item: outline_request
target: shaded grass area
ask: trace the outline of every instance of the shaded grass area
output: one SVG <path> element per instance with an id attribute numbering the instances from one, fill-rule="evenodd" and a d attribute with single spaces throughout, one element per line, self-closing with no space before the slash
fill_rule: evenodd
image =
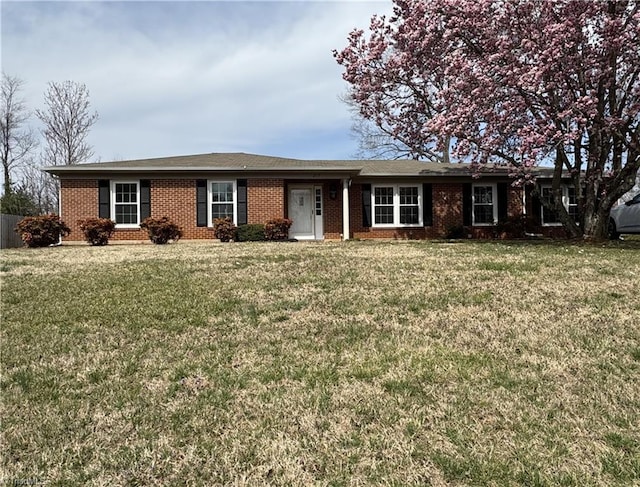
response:
<path id="1" fill-rule="evenodd" d="M 559 244 L 354 242 L 315 244 L 179 244 L 170 246 L 76 247 L 2 251 L 2 480 L 38 479 L 53 485 L 625 485 L 640 482 L 640 249 L 635 242 L 618 242 L 602 247 Z"/>

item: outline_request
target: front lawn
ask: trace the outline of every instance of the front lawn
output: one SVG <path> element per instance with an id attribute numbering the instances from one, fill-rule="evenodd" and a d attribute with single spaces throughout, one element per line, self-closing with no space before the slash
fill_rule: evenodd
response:
<path id="1" fill-rule="evenodd" d="M 221 244 L 208 243 L 3 250 L 0 254 L 2 316 L 1 483 L 37 482 L 53 485 L 627 485 L 640 482 L 640 242 L 632 241 L 585 247 L 560 243 L 423 242 L 271 243 Z"/>

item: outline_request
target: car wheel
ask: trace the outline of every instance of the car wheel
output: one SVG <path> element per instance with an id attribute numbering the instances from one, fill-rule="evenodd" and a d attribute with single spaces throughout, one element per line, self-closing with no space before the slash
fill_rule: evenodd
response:
<path id="1" fill-rule="evenodd" d="M 621 234 L 617 232 L 615 221 L 612 219 L 609 220 L 608 231 L 608 236 L 610 240 L 615 240 L 619 239 L 620 235 Z"/>

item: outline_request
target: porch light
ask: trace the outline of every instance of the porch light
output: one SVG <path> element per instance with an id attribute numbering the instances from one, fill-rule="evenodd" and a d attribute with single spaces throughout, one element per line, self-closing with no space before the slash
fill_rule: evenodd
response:
<path id="1" fill-rule="evenodd" d="M 337 185 L 335 183 L 331 183 L 329 187 L 329 197 L 331 200 L 335 200 L 337 199 L 338 191 Z"/>

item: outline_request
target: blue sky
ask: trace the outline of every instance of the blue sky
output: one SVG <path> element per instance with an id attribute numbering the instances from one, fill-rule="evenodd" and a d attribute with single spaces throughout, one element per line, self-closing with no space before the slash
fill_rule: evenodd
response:
<path id="1" fill-rule="evenodd" d="M 43 94 L 49 81 L 71 80 L 87 84 L 92 106 L 100 115 L 89 136 L 97 158 L 102 161 L 212 152 L 247 152 L 307 159 L 337 159 L 353 157 L 358 147 L 350 132 L 351 120 L 347 107 L 337 99 L 347 88 L 330 50 L 345 47 L 348 33 L 355 27 L 366 28 L 373 13 L 390 13 L 391 1 L 307 1 L 93 2 L 19 2 L 1 1 L 1 63 L 3 72 L 25 80 L 23 95 L 32 110 L 43 107 Z"/>

